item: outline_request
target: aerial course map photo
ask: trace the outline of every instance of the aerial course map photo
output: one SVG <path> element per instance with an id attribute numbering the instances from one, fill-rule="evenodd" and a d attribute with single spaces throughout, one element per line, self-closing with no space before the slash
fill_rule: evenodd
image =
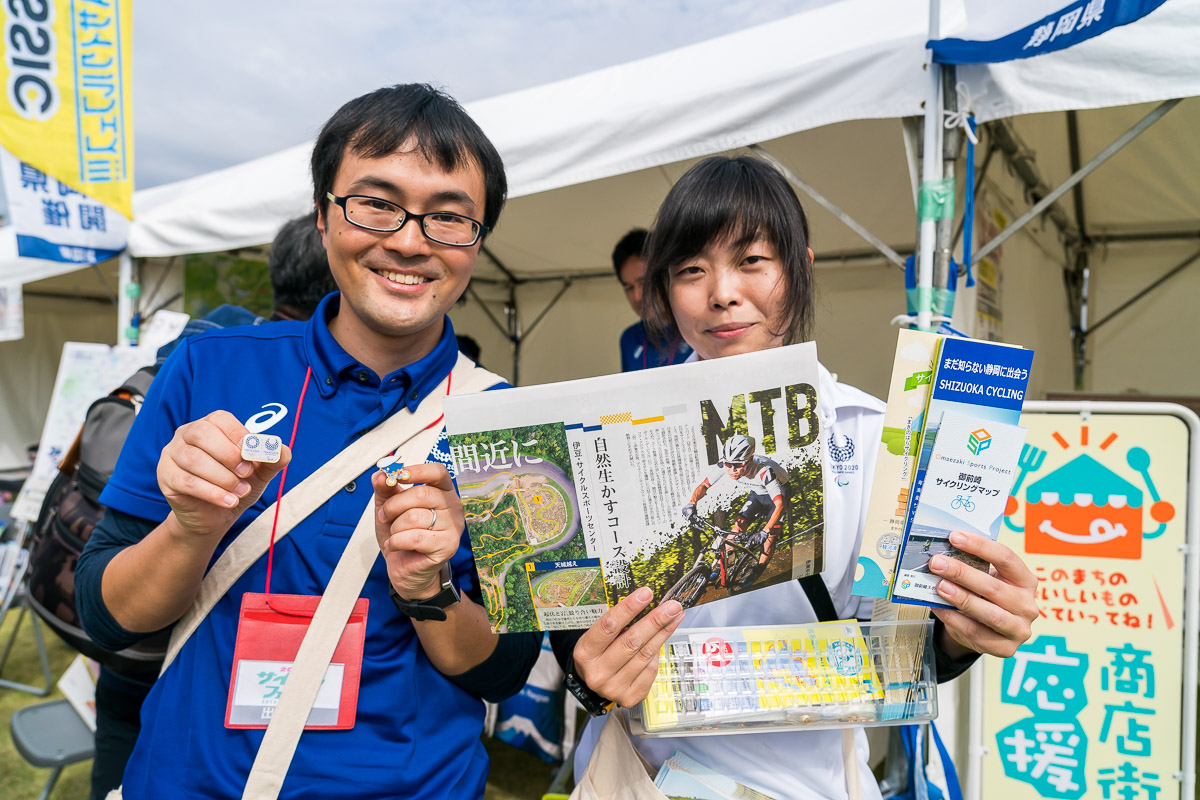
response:
<path id="1" fill-rule="evenodd" d="M 451 450 L 485 605 L 496 632 L 540 630 L 539 615 L 543 609 L 562 609 L 595 604 L 607 605 L 599 562 L 588 558 L 580 532 L 580 522 L 566 436 L 560 423 L 451 436 Z"/>

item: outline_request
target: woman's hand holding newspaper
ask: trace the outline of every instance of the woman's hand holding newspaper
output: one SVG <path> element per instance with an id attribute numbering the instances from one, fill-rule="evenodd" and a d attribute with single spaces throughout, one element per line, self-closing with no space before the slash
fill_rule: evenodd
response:
<path id="1" fill-rule="evenodd" d="M 632 621 L 654 600 L 650 588 L 642 587 L 611 608 L 580 638 L 573 651 L 575 671 L 592 690 L 624 707 L 631 707 L 646 697 L 657 674 L 660 648 L 683 620 L 683 608 L 677 601 L 669 600 L 636 622 Z"/>

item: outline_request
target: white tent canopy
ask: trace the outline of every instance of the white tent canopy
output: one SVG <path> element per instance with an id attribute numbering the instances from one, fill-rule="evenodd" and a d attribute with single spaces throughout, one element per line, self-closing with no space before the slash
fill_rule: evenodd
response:
<path id="1" fill-rule="evenodd" d="M 522 198 L 615 176 L 654 170 L 628 189 L 657 187 L 651 209 L 668 187 L 656 167 L 851 120 L 886 119 L 921 115 L 925 88 L 923 70 L 928 24 L 928 0 L 840 0 L 810 3 L 811 9 L 778 21 L 666 53 L 543 86 L 470 104 L 468 110 L 494 141 L 508 165 L 512 198 Z M 1194 44 L 1200 28 L 1200 1 L 1173 0 L 1143 20 L 1063 52 L 1003 64 L 959 67 L 959 77 L 969 87 L 979 122 L 1022 114 L 1115 106 L 1200 94 L 1200 54 Z M 307 144 L 234 167 L 137 193 L 130 249 L 138 257 L 214 251 L 269 242 L 283 222 L 311 207 Z M 557 241 L 544 216 L 533 239 L 510 217 L 521 216 L 516 202 L 488 246 L 503 261 L 519 264 L 518 272 L 560 272 L 605 266 L 595 250 L 572 232 L 569 241 Z M 598 214 L 620 214 L 625 201 L 607 197 L 609 208 L 583 206 L 565 195 L 540 203 L 596 223 Z M 962 30 L 969 16 L 962 2 L 945 2 L 942 31 Z M 786 141 L 777 142 L 783 162 L 794 164 Z M 622 195 L 640 205 L 646 194 Z"/>

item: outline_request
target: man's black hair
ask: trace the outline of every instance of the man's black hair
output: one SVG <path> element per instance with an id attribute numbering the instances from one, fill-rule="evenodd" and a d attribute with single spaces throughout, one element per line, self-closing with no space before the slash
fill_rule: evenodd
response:
<path id="1" fill-rule="evenodd" d="M 494 229 L 506 199 L 507 182 L 501 157 L 487 137 L 455 99 L 426 84 L 403 84 L 380 89 L 347 102 L 327 121 L 317 138 L 311 159 L 315 206 L 323 211 L 328 209 L 327 193 L 333 191 L 333 183 L 345 153 L 351 151 L 364 158 L 383 158 L 406 146 L 413 146 L 431 163 L 448 172 L 472 162 L 482 170 L 485 188 L 485 207 L 482 222 L 489 230 Z"/>
<path id="2" fill-rule="evenodd" d="M 643 318 L 650 339 L 660 346 L 679 335 L 670 306 L 670 286 L 673 269 L 701 254 L 709 245 L 729 241 L 739 248 L 748 248 L 759 235 L 765 237 L 776 251 L 782 265 L 782 318 L 772 321 L 787 345 L 807 338 L 813 317 L 814 297 L 808 223 L 803 207 L 785 178 L 767 162 L 750 156 L 712 156 L 691 167 L 670 190 L 657 214 L 649 243 L 643 294 Z"/>
<path id="3" fill-rule="evenodd" d="M 612 253 L 612 262 L 614 270 L 619 280 L 621 268 L 630 257 L 638 256 L 644 257 L 649 233 L 646 229 L 636 228 L 626 233 L 617 243 Z"/>
<path id="4" fill-rule="evenodd" d="M 274 294 L 274 307 L 277 315 L 286 318 L 306 320 L 311 317 L 321 299 L 338 288 L 333 278 L 316 223 L 317 213 L 313 211 L 305 215 L 292 219 L 283 226 L 270 247 L 268 258 L 269 272 Z"/>

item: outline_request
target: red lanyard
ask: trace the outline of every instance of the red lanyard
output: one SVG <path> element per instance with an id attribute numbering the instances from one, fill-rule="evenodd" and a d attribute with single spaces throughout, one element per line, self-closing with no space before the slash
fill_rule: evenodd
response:
<path id="1" fill-rule="evenodd" d="M 273 561 L 273 551 L 279 514 L 287 476 L 288 466 L 285 466 L 281 474 L 271 531 L 264 594 L 270 595 L 271 578 Z M 293 450 L 297 433 L 299 420 L 312 371 L 309 365 L 304 381 L 298 402 L 289 445 L 289 451 Z M 430 429 L 442 422 L 445 413 L 423 428 L 422 432 Z M 450 395 L 452 372 L 447 375 L 447 384 L 446 395 Z"/>
<path id="2" fill-rule="evenodd" d="M 273 550 L 276 534 L 276 528 L 288 469 L 286 465 L 281 473 L 271 532 L 265 586 L 265 594 L 270 595 L 271 578 L 273 559 Z M 289 443 L 289 453 L 293 450 L 297 433 L 299 420 L 312 371 L 310 364 L 307 370 L 297 406 L 293 427 Z"/>

